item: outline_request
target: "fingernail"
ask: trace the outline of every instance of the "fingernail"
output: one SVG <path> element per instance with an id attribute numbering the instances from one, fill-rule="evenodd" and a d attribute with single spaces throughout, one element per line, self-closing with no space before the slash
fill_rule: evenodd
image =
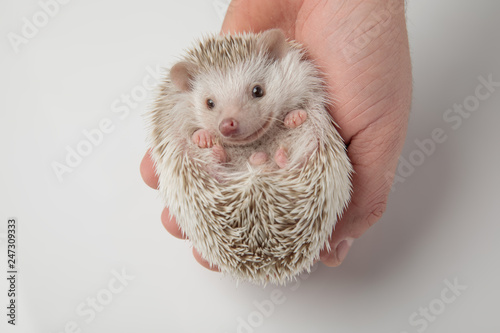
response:
<path id="1" fill-rule="evenodd" d="M 340 261 L 338 262 L 343 262 L 348 253 L 351 246 L 353 242 L 353 240 L 351 237 L 350 239 L 346 239 L 340 242 L 336 248 L 337 258 Z"/>

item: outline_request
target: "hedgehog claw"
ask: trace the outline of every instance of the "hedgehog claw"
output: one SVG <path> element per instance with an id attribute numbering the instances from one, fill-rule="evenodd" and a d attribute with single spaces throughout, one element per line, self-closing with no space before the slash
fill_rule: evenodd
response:
<path id="1" fill-rule="evenodd" d="M 297 109 L 292 111 L 287 114 L 284 120 L 285 127 L 293 129 L 299 126 L 303 123 L 304 123 L 307 118 L 307 113 L 305 110 L 301 109 Z"/>
<path id="2" fill-rule="evenodd" d="M 193 143 L 195 143 L 198 147 L 203 148 L 210 148 L 214 146 L 215 137 L 207 130 L 203 129 L 199 129 L 193 134 L 192 139 Z"/>
<path id="3" fill-rule="evenodd" d="M 220 145 L 214 145 L 212 150 L 214 155 L 216 159 L 219 163 L 223 163 L 227 162 L 227 155 L 225 149 Z"/>
<path id="4" fill-rule="evenodd" d="M 281 169 L 285 168 L 288 162 L 287 152 L 286 149 L 281 147 L 276 152 L 274 156 L 274 159 L 279 168 Z"/>

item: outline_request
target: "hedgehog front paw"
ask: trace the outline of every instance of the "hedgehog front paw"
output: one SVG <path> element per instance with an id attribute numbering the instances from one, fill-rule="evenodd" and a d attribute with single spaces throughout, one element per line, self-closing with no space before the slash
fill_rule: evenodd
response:
<path id="1" fill-rule="evenodd" d="M 297 109 L 299 110 L 294 110 L 288 113 L 284 119 L 284 123 L 285 127 L 293 129 L 299 126 L 303 123 L 304 123 L 307 118 L 307 114 L 305 110 L 301 109 Z"/>
<path id="2" fill-rule="evenodd" d="M 268 158 L 268 155 L 264 152 L 256 152 L 252 154 L 249 159 L 250 164 L 255 166 L 260 165 L 261 165 L 267 162 Z"/>
<path id="3" fill-rule="evenodd" d="M 274 156 L 274 159 L 279 168 L 281 169 L 285 168 L 288 162 L 288 158 L 286 149 L 282 147 L 280 147 L 276 152 Z"/>
<path id="4" fill-rule="evenodd" d="M 214 145 L 212 151 L 215 158 L 218 163 L 226 163 L 228 159 L 227 156 L 225 149 L 220 145 Z"/>
<path id="5" fill-rule="evenodd" d="M 214 146 L 215 136 L 212 134 L 207 130 L 203 129 L 199 129 L 193 134 L 192 139 L 193 143 L 195 143 L 198 147 L 203 148 L 210 148 Z"/>

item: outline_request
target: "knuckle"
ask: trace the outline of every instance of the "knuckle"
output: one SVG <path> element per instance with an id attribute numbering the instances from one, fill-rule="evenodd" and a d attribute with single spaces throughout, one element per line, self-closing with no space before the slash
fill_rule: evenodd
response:
<path id="1" fill-rule="evenodd" d="M 356 239 L 359 238 L 382 217 L 386 210 L 386 201 L 382 201 L 371 205 L 369 209 L 367 209 L 365 213 L 359 217 L 357 221 L 353 224 L 355 227 L 350 228 L 349 236 Z"/>
<path id="2" fill-rule="evenodd" d="M 367 211 L 369 212 L 365 218 L 365 219 L 367 223 L 368 227 L 370 227 L 378 221 L 386 211 L 387 203 L 385 199 L 384 201 L 376 203 L 377 204 L 372 205 L 370 210 Z"/>

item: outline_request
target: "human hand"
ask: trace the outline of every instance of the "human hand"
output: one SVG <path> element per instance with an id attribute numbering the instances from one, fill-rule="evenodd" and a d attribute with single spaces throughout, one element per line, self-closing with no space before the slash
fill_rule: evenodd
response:
<path id="1" fill-rule="evenodd" d="M 228 9 L 221 32 L 230 33 L 248 31 L 257 32 L 273 28 L 281 28 L 288 38 L 296 40 L 307 48 L 310 56 L 325 74 L 328 91 L 334 107 L 329 110 L 339 127 L 339 131 L 348 146 L 348 155 L 354 167 L 353 184 L 353 193 L 350 204 L 337 224 L 330 240 L 331 252 L 323 251 L 320 256 L 321 261 L 328 266 L 338 266 L 344 259 L 354 239 L 359 237 L 381 217 L 385 209 L 399 155 L 405 139 L 411 99 L 412 81 L 411 68 L 403 0 L 294 0 L 290 1 L 282 0 L 233 0 Z M 141 173 L 146 184 L 157 189 L 157 178 L 148 152 L 141 163 Z M 171 234 L 181 238 L 182 234 L 174 219 L 170 218 L 166 207 L 162 214 L 162 223 Z M 208 269 L 209 264 L 194 250 L 195 258 Z"/>

